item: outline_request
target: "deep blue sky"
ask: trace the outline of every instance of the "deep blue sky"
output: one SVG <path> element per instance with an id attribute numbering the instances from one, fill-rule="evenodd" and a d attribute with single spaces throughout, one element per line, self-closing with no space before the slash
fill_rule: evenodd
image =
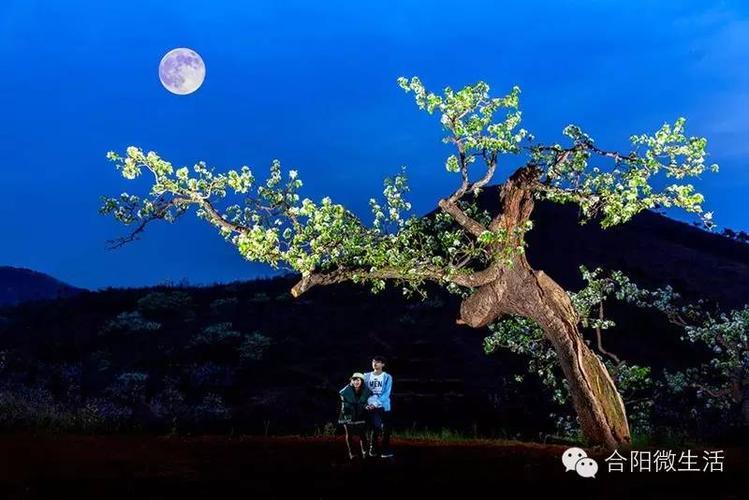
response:
<path id="1" fill-rule="evenodd" d="M 560 130 L 571 121 L 581 125 L 603 146 L 624 147 L 630 134 L 651 131 L 681 115 L 688 117 L 688 133 L 708 136 L 711 160 L 721 164 L 721 174 L 706 175 L 700 186 L 720 226 L 749 230 L 745 201 L 749 180 L 749 3 L 692 1 L 456 2 L 396 1 L 255 2 L 233 1 L 124 2 L 4 0 L 0 5 L 0 56 L 5 65 L 0 84 L 0 157 L 2 161 L 0 208 L 0 264 L 33 268 L 73 284 L 90 288 L 145 285 L 186 278 L 193 284 L 229 281 L 267 274 L 266 267 L 248 263 L 207 224 L 190 216 L 173 225 L 153 225 L 142 240 L 117 251 L 106 250 L 105 240 L 124 234 L 122 226 L 97 214 L 100 196 L 136 188 L 117 174 L 104 155 L 132 144 L 157 151 L 176 165 L 191 165 L 201 159 L 219 170 L 247 165 L 260 175 L 275 157 L 287 168 L 297 168 L 305 184 L 303 195 L 318 198 L 328 194 L 368 218 L 367 199 L 381 192 L 382 178 L 407 165 L 416 212 L 426 212 L 454 186 L 455 178 L 444 171 L 439 121 L 422 113 L 394 82 L 399 75 L 418 75 L 433 89 L 486 80 L 498 95 L 519 84 L 525 126 L 541 141 L 560 141 Z M 208 70 L 204 86 L 191 96 L 169 94 L 158 81 L 157 66 L 164 53 L 180 45 L 200 52 Z"/>

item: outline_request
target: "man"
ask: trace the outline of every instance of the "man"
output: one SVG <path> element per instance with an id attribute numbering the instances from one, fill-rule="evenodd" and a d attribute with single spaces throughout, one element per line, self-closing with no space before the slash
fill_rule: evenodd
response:
<path id="1" fill-rule="evenodd" d="M 391 458 L 393 454 L 389 446 L 391 405 L 390 398 L 393 381 L 392 376 L 384 371 L 385 363 L 385 358 L 379 355 L 372 358 L 372 371 L 365 374 L 365 383 L 371 392 L 366 408 L 369 412 L 372 429 L 369 456 L 379 456 L 383 458 Z"/>

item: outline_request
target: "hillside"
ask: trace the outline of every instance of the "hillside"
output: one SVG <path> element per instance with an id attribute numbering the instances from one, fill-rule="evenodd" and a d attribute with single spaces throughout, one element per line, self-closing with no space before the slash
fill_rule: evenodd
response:
<path id="1" fill-rule="evenodd" d="M 568 289 L 579 289 L 582 285 L 578 270 L 579 265 L 623 270 L 636 282 L 650 288 L 670 285 L 690 299 L 707 298 L 715 301 L 725 308 L 737 308 L 749 302 L 749 245 L 652 212 L 639 213 L 631 222 L 605 230 L 593 223 L 581 225 L 577 222 L 577 207 L 573 205 L 557 205 L 546 202 L 537 204 L 534 214 L 535 227 L 528 235 L 528 255 L 532 266 L 544 270 Z"/>
<path id="2" fill-rule="evenodd" d="M 353 284 L 313 289 L 297 300 L 289 295 L 294 276 L 199 288 L 110 289 L 98 292 L 85 292 L 53 302 L 26 303 L 0 312 L 0 347 L 3 384 L 17 398 L 0 404 L 13 407 L 16 415 L 2 414 L 1 426 L 26 426 L 39 415 L 61 428 L 78 425 L 84 406 L 91 429 L 127 427 L 230 430 L 264 433 L 318 432 L 335 419 L 337 392 L 353 371 L 367 370 L 372 354 L 384 354 L 389 360 L 387 369 L 395 376 L 394 395 L 397 423 L 400 428 L 447 427 L 480 434 L 535 439 L 554 430 L 549 413 L 556 410 L 538 380 L 515 381 L 513 374 L 526 372 L 527 360 L 504 351 L 488 357 L 481 348 L 486 332 L 455 325 L 459 300 L 438 289 L 425 301 L 403 299 L 399 290 L 390 289 L 376 296 Z M 582 286 L 577 269 L 580 264 L 622 269 L 644 286 L 672 285 L 690 297 L 703 297 L 729 308 L 749 303 L 749 246 L 652 213 L 642 213 L 629 224 L 606 231 L 576 223 L 575 207 L 541 203 L 535 214 L 535 227 L 529 235 L 528 259 L 572 291 Z M 680 368 L 693 362 L 700 354 L 679 340 L 679 333 L 656 313 L 615 305 L 609 312 L 619 326 L 606 334 L 607 347 L 633 362 L 650 365 L 655 370 Z M 485 192 L 482 203 L 489 203 L 491 192 Z"/>
<path id="3" fill-rule="evenodd" d="M 52 299 L 71 296 L 80 292 L 81 290 L 58 280 L 48 275 L 28 269 L 6 266 L 0 266 L 0 307 L 12 305 L 32 300 Z"/>

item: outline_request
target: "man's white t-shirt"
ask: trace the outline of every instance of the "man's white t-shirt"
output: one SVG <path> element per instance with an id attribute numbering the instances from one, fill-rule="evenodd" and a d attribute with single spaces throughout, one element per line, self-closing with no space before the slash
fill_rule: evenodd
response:
<path id="1" fill-rule="evenodd" d="M 372 394 L 368 399 L 368 404 L 377 407 L 381 407 L 383 406 L 378 396 L 383 392 L 384 377 L 385 373 L 383 371 L 380 375 L 376 375 L 372 372 L 369 377 L 368 384 L 369 389 L 371 390 Z"/>

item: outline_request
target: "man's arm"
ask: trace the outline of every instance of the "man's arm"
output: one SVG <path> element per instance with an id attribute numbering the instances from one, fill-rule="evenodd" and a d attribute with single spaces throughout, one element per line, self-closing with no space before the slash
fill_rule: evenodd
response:
<path id="1" fill-rule="evenodd" d="M 392 385 L 392 377 L 389 373 L 384 379 L 383 384 L 383 388 L 382 392 L 379 396 L 379 400 L 381 401 L 384 407 L 384 401 L 389 401 Z"/>

